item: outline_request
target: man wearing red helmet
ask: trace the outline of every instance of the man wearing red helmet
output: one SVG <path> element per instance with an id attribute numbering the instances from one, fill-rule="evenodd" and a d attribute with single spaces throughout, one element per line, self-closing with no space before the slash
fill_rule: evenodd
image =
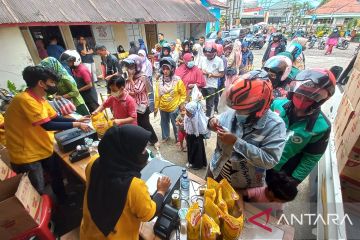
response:
<path id="1" fill-rule="evenodd" d="M 329 137 L 331 130 L 331 124 L 321 110 L 321 105 L 331 97 L 335 91 L 336 79 L 331 71 L 323 69 L 308 69 L 300 72 L 290 84 L 290 89 L 288 93 L 288 99 L 276 99 L 272 104 L 271 108 L 274 112 L 278 113 L 285 123 L 287 128 L 287 141 L 279 163 L 273 168 L 277 171 L 284 171 L 290 176 L 300 183 L 308 176 L 317 163 L 321 158 L 327 147 Z"/>
<path id="2" fill-rule="evenodd" d="M 227 104 L 231 108 L 216 118 L 211 118 L 208 125 L 209 129 L 217 132 L 217 145 L 208 170 L 208 176 L 212 177 L 218 181 L 224 178 L 228 180 L 234 188 L 243 189 L 257 187 L 262 187 L 265 183 L 265 171 L 272 168 L 279 162 L 286 138 L 286 130 L 285 125 L 281 118 L 276 114 L 269 110 L 273 95 L 272 85 L 265 71 L 252 71 L 242 76 L 227 89 L 226 94 Z"/>
<path id="3" fill-rule="evenodd" d="M 203 50 L 205 57 L 200 63 L 199 68 L 201 68 L 206 79 L 206 85 L 202 91 L 204 97 L 206 97 L 206 116 L 210 117 L 214 106 L 215 94 L 217 90 L 218 86 L 218 82 L 220 78 L 224 76 L 224 63 L 221 58 L 217 56 L 217 48 L 215 43 L 206 42 Z"/>

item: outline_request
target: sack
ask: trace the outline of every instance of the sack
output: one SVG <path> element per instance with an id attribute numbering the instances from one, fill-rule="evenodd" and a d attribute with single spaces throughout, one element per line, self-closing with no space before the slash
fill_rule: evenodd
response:
<path id="1" fill-rule="evenodd" d="M 198 203 L 194 203 L 188 210 L 188 211 L 186 215 L 187 227 L 187 239 L 190 240 L 199 240 L 201 223 L 201 212 Z"/>
<path id="2" fill-rule="evenodd" d="M 103 112 L 101 112 L 95 115 L 92 115 L 91 118 L 92 124 L 98 134 L 102 136 L 103 135 L 104 135 L 107 130 L 113 125 L 112 121 L 108 121 L 105 116 Z"/>
<path id="3" fill-rule="evenodd" d="M 144 114 L 146 112 L 147 106 L 144 104 L 141 104 L 137 105 L 137 113 L 142 114 Z"/>
<path id="4" fill-rule="evenodd" d="M 63 98 L 59 99 L 60 100 L 55 99 L 52 101 L 54 109 L 59 113 L 64 116 L 67 115 L 74 113 L 76 109 L 75 105 L 69 100 L 65 98 L 61 97 Z"/>
<path id="5" fill-rule="evenodd" d="M 201 240 L 216 240 L 217 236 L 220 235 L 220 228 L 218 224 L 210 217 L 206 214 L 205 213 L 202 217 L 201 230 Z"/>

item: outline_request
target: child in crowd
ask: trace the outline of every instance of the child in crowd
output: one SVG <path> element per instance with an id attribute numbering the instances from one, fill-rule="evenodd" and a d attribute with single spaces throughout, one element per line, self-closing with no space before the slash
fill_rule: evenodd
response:
<path id="1" fill-rule="evenodd" d="M 294 180 L 287 176 L 287 174 L 283 172 L 277 172 L 272 169 L 266 171 L 266 175 L 265 180 L 267 186 L 260 187 L 254 188 L 249 188 L 242 192 L 243 196 L 248 198 L 250 202 L 267 203 L 272 207 L 276 214 L 276 217 L 280 217 L 283 212 L 284 207 L 283 203 L 292 201 L 296 197 L 298 192 L 297 187 L 298 183 Z"/>
<path id="2" fill-rule="evenodd" d="M 178 143 L 180 146 L 180 150 L 185 152 L 186 150 L 183 143 L 186 136 L 186 133 L 184 127 L 184 120 L 186 113 L 185 105 L 183 104 L 182 103 L 179 107 L 179 114 L 176 119 L 176 125 L 178 128 L 178 138 L 179 142 Z"/>
<path id="3" fill-rule="evenodd" d="M 106 108 L 111 108 L 113 114 L 114 120 L 114 124 L 118 125 L 122 125 L 129 124 L 137 125 L 137 106 L 135 101 L 129 94 L 125 89 L 125 80 L 123 77 L 115 75 L 117 76 L 112 76 L 108 82 L 108 85 L 111 91 L 111 96 L 100 106 L 91 114 L 95 115 L 100 112 L 101 112 Z"/>
<path id="4" fill-rule="evenodd" d="M 249 50 L 248 45 L 250 45 L 246 42 L 243 42 L 241 49 L 242 53 L 242 62 L 240 67 L 240 71 L 239 73 L 240 75 L 244 74 L 249 71 L 251 71 L 253 67 L 253 62 L 254 58 L 253 54 L 251 50 Z"/>
<path id="5" fill-rule="evenodd" d="M 184 126 L 186 134 L 186 138 L 188 155 L 188 163 L 185 165 L 189 168 L 196 169 L 200 169 L 207 166 L 207 162 L 204 143 L 204 136 L 208 133 L 207 124 L 208 120 L 199 101 L 191 101 L 185 105 L 186 111 L 186 115 L 184 121 Z"/>

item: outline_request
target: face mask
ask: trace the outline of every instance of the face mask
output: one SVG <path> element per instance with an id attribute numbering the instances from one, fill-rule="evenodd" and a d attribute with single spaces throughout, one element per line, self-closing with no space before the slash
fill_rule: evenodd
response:
<path id="1" fill-rule="evenodd" d="M 141 153 L 137 155 L 137 161 L 141 166 L 142 164 L 142 168 L 146 166 L 149 156 L 149 154 L 146 150 L 145 153 Z"/>
<path id="2" fill-rule="evenodd" d="M 292 101 L 296 109 L 305 111 L 306 110 L 312 105 L 315 103 L 312 101 L 304 101 L 303 99 L 296 96 L 293 96 L 293 97 Z"/>
<path id="3" fill-rule="evenodd" d="M 193 61 L 191 61 L 186 64 L 188 68 L 193 68 L 195 66 L 195 62 Z"/>
<path id="4" fill-rule="evenodd" d="M 58 89 L 57 86 L 51 86 L 46 84 L 47 88 L 46 90 L 45 88 L 45 92 L 50 95 L 52 95 L 56 93 L 57 93 Z"/>
<path id="5" fill-rule="evenodd" d="M 236 117 L 238 123 L 240 123 L 244 124 L 249 116 L 250 115 L 244 115 L 236 113 L 235 117 Z"/>
<path id="6" fill-rule="evenodd" d="M 198 55 L 198 51 L 193 50 L 193 55 L 196 56 Z"/>
<path id="7" fill-rule="evenodd" d="M 112 91 L 111 96 L 116 97 L 120 97 L 120 92 L 113 92 Z"/>

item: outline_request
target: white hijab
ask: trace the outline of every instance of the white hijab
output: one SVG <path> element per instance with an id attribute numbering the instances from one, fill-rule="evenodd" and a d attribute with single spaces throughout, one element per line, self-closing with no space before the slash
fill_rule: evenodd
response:
<path id="1" fill-rule="evenodd" d="M 197 137 L 201 134 L 203 135 L 207 134 L 208 130 L 207 127 L 208 119 L 205 114 L 203 110 L 200 102 L 194 101 L 190 101 L 192 102 L 187 103 L 185 107 L 187 111 L 191 113 L 192 117 L 185 116 L 184 121 L 184 127 L 187 134 L 194 135 Z"/>

